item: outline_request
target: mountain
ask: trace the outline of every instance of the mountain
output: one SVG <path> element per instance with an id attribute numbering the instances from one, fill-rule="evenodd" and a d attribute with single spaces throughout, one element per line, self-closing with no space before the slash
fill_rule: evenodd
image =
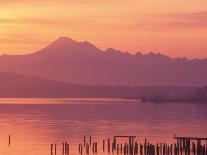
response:
<path id="1" fill-rule="evenodd" d="M 89 42 L 78 42 L 66 37 L 61 37 L 42 49 L 32 54 L 16 56 L 5 55 L 0 57 L 0 72 L 10 72 L 43 78 L 70 83 L 86 85 L 111 85 L 134 86 L 168 85 L 187 86 L 201 86 L 207 84 L 207 59 L 195 59 L 191 60 L 184 58 L 173 58 L 160 54 L 156 54 L 152 52 L 148 54 L 143 54 L 139 52 L 133 55 L 127 52 L 124 52 L 110 48 L 105 51 L 101 50 Z"/>
<path id="2" fill-rule="evenodd" d="M 93 45 L 88 42 L 78 42 L 73 40 L 73 39 L 65 37 L 60 37 L 60 38 L 56 40 L 46 47 L 37 52 L 31 55 L 38 57 L 47 58 L 62 58 L 79 57 L 77 58 L 84 57 L 90 57 L 99 54 L 100 50 Z"/>

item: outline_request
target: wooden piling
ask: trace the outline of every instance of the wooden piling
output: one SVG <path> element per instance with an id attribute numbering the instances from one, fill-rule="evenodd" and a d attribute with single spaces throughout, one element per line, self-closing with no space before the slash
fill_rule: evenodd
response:
<path id="1" fill-rule="evenodd" d="M 92 142 L 92 137 L 90 135 L 89 141 L 90 147 Z"/>
<path id="2" fill-rule="evenodd" d="M 55 144 L 55 155 L 56 155 L 57 151 L 57 144 Z"/>
<path id="3" fill-rule="evenodd" d="M 144 154 L 146 155 L 147 149 L 147 140 L 145 138 L 144 145 Z"/>
<path id="4" fill-rule="evenodd" d="M 8 143 L 9 147 L 11 143 L 11 136 L 9 134 Z"/>
<path id="5" fill-rule="evenodd" d="M 128 154 L 127 153 L 127 144 L 125 142 L 124 149 L 124 155 Z"/>
<path id="6" fill-rule="evenodd" d="M 116 149 L 117 147 L 116 151 L 117 149 L 117 154 L 119 154 L 119 145 L 118 143 Z"/>
<path id="7" fill-rule="evenodd" d="M 159 155 L 159 146 L 157 142 L 156 147 L 156 155 Z"/>
<path id="8" fill-rule="evenodd" d="M 53 155 L 53 144 L 51 144 L 51 155 Z"/>
<path id="9" fill-rule="evenodd" d="M 68 154 L 69 155 L 70 153 L 70 146 L 69 143 L 67 149 L 68 147 L 68 152 L 67 150 Z"/>
<path id="10" fill-rule="evenodd" d="M 140 144 L 140 155 L 143 155 L 143 146 L 144 145 Z"/>
<path id="11" fill-rule="evenodd" d="M 65 144 L 64 148 L 65 148 L 64 152 L 66 155 L 67 151 L 67 143 L 65 141 L 64 146 Z"/>
<path id="12" fill-rule="evenodd" d="M 138 155 L 138 144 L 139 143 L 135 142 L 134 151 L 134 155 Z"/>
<path id="13" fill-rule="evenodd" d="M 62 154 L 64 155 L 64 149 L 65 151 L 64 147 L 64 143 L 62 143 Z"/>
<path id="14" fill-rule="evenodd" d="M 103 152 L 105 152 L 105 139 L 103 139 Z"/>
<path id="15" fill-rule="evenodd" d="M 88 143 L 84 145 L 86 145 L 86 148 L 85 146 L 86 149 L 86 154 L 89 154 L 89 144 Z"/>
<path id="16" fill-rule="evenodd" d="M 110 153 L 110 139 L 108 139 L 108 153 Z"/>
<path id="17" fill-rule="evenodd" d="M 122 155 L 123 150 L 122 143 L 121 146 L 120 151 Z"/>

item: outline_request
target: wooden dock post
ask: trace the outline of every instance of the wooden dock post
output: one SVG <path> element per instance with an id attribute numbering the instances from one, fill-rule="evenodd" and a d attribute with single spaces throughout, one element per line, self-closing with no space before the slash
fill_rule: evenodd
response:
<path id="1" fill-rule="evenodd" d="M 140 155 L 143 155 L 143 146 L 140 142 Z"/>
<path id="2" fill-rule="evenodd" d="M 110 153 L 110 139 L 108 137 L 108 153 Z"/>
<path id="3" fill-rule="evenodd" d="M 105 152 L 105 139 L 103 139 L 103 152 Z"/>
<path id="4" fill-rule="evenodd" d="M 84 146 L 86 146 L 86 137 L 84 135 Z"/>
<path id="5" fill-rule="evenodd" d="M 200 155 L 201 151 L 201 140 L 197 140 L 197 154 Z"/>
<path id="6" fill-rule="evenodd" d="M 98 143 L 96 141 L 95 146 L 95 151 L 97 154 L 98 150 Z"/>
<path id="7" fill-rule="evenodd" d="M 92 152 L 94 153 L 95 148 L 94 150 L 95 145 L 94 147 L 94 143 L 93 141 L 92 148 Z"/>
<path id="8" fill-rule="evenodd" d="M 173 155 L 173 145 L 171 143 L 170 148 L 170 155 Z"/>
<path id="9" fill-rule="evenodd" d="M 139 143 L 135 142 L 134 153 L 134 155 L 137 155 L 138 153 L 138 144 Z"/>
<path id="10" fill-rule="evenodd" d="M 114 135 L 112 145 L 112 152 L 114 152 L 116 148 L 116 139 Z"/>
<path id="11" fill-rule="evenodd" d="M 157 142 L 156 147 L 156 155 L 159 155 L 159 146 Z"/>
<path id="12" fill-rule="evenodd" d="M 53 144 L 51 144 L 51 155 L 53 155 Z"/>
<path id="13" fill-rule="evenodd" d="M 147 149 L 147 140 L 145 138 L 144 147 L 144 154 L 146 155 Z"/>
<path id="14" fill-rule="evenodd" d="M 121 149 L 120 147 L 121 155 L 123 151 L 123 147 L 121 143 Z"/>
<path id="15" fill-rule="evenodd" d="M 56 155 L 57 151 L 57 147 L 56 149 L 57 145 L 55 142 L 55 155 Z"/>
<path id="16" fill-rule="evenodd" d="M 90 135 L 89 141 L 90 147 L 92 142 L 92 137 Z"/>
<path id="17" fill-rule="evenodd" d="M 192 149 L 193 155 L 197 154 L 196 153 L 196 147 L 195 142 L 192 142 Z"/>
<path id="18" fill-rule="evenodd" d="M 64 152 L 66 155 L 67 151 L 67 143 L 65 141 L 64 146 L 65 144 L 64 148 L 65 148 Z"/>
<path id="19" fill-rule="evenodd" d="M 64 155 L 65 151 L 65 147 L 64 149 L 65 144 L 63 142 L 62 144 L 62 154 Z"/>
<path id="20" fill-rule="evenodd" d="M 207 143 L 205 149 L 206 149 L 205 154 L 207 155 Z"/>
<path id="21" fill-rule="evenodd" d="M 68 143 L 67 146 L 67 154 L 69 155 L 69 148 L 70 148 Z"/>
<path id="22" fill-rule="evenodd" d="M 162 143 L 160 143 L 160 154 L 162 154 Z"/>
<path id="23" fill-rule="evenodd" d="M 68 145 L 66 141 L 65 146 L 65 154 L 68 155 Z"/>
<path id="24" fill-rule="evenodd" d="M 87 142 L 85 149 L 86 147 L 86 154 L 89 154 L 89 144 Z"/>
<path id="25" fill-rule="evenodd" d="M 9 147 L 11 143 L 11 136 L 9 134 L 8 143 Z"/>
<path id="26" fill-rule="evenodd" d="M 174 145 L 174 155 L 177 155 L 176 144 L 175 142 Z"/>
<path id="27" fill-rule="evenodd" d="M 124 155 L 126 155 L 127 151 L 127 145 L 126 147 L 127 144 L 125 142 L 124 149 Z"/>
<path id="28" fill-rule="evenodd" d="M 79 154 L 83 155 L 82 154 L 82 144 L 79 144 Z"/>
<path id="29" fill-rule="evenodd" d="M 118 143 L 116 149 L 117 147 L 116 151 L 117 149 L 117 154 L 119 154 L 119 145 Z"/>
<path id="30" fill-rule="evenodd" d="M 202 155 L 205 155 L 206 151 L 205 150 L 205 146 L 206 145 L 202 146 Z"/>

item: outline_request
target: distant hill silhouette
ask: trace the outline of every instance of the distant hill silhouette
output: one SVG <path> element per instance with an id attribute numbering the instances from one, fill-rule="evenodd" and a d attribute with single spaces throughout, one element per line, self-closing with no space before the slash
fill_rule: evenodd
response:
<path id="1" fill-rule="evenodd" d="M 42 98 L 60 98 L 64 97 L 83 98 L 117 98 L 134 99 L 138 99 L 144 96 L 151 97 L 158 95 L 173 96 L 183 96 L 187 94 L 190 94 L 195 91 L 195 88 L 187 87 L 166 86 L 160 87 L 161 86 L 147 87 L 139 87 L 117 86 L 85 85 L 70 84 L 62 82 L 51 80 L 19 74 L 6 72 L 0 72 L 0 97 L 3 98 L 37 98 L 35 97 Z"/>
<path id="2" fill-rule="evenodd" d="M 124 87 L 102 86 L 92 86 L 82 85 L 70 84 L 62 82 L 44 79 L 41 78 L 24 75 L 14 73 L 4 72 L 0 72 L 0 97 L 24 97 L 77 97 L 100 97 L 121 98 L 134 98 L 138 95 L 136 91 L 133 91 L 133 88 L 128 87 Z"/>
<path id="3" fill-rule="evenodd" d="M 111 48 L 103 51 L 88 42 L 78 42 L 66 37 L 61 37 L 46 47 L 32 54 L 17 56 L 12 56 L 6 55 L 0 57 L 0 72 L 11 72 L 44 78 L 67 83 L 71 83 L 87 85 L 111 85 L 134 86 L 168 85 L 187 86 L 201 86 L 207 84 L 207 59 L 198 59 L 190 60 L 183 58 L 171 58 L 164 55 L 151 53 L 147 54 L 137 53 L 133 55 L 129 53 L 116 50 Z"/>
<path id="4" fill-rule="evenodd" d="M 5 72 L 0 72 L 0 97 L 61 97 L 72 96 L 70 97 L 77 95 L 78 92 L 76 92 L 77 88 L 79 88 L 79 86 L 78 85 L 66 84 L 66 83 L 49 80 L 29 76 Z"/>

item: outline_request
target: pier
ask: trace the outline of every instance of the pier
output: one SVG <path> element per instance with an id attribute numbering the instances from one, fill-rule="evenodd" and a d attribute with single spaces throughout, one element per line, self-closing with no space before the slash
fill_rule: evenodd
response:
<path id="1" fill-rule="evenodd" d="M 171 144 L 168 144 L 164 142 L 156 142 L 155 144 L 151 143 L 146 138 L 143 143 L 142 141 L 137 141 L 137 136 L 112 136 L 114 137 L 104 139 L 100 141 L 95 139 L 91 136 L 87 137 L 85 136 L 83 137 L 83 141 L 79 143 L 77 153 L 77 155 L 91 155 L 89 154 L 96 155 L 207 155 L 207 138 L 191 137 L 178 137 L 174 135 L 173 139 L 175 139 L 175 142 Z M 70 155 L 70 143 L 64 142 L 62 144 L 62 155 Z M 57 144 L 51 144 L 51 155 L 55 155 L 57 154 L 57 150 L 56 148 Z"/>

